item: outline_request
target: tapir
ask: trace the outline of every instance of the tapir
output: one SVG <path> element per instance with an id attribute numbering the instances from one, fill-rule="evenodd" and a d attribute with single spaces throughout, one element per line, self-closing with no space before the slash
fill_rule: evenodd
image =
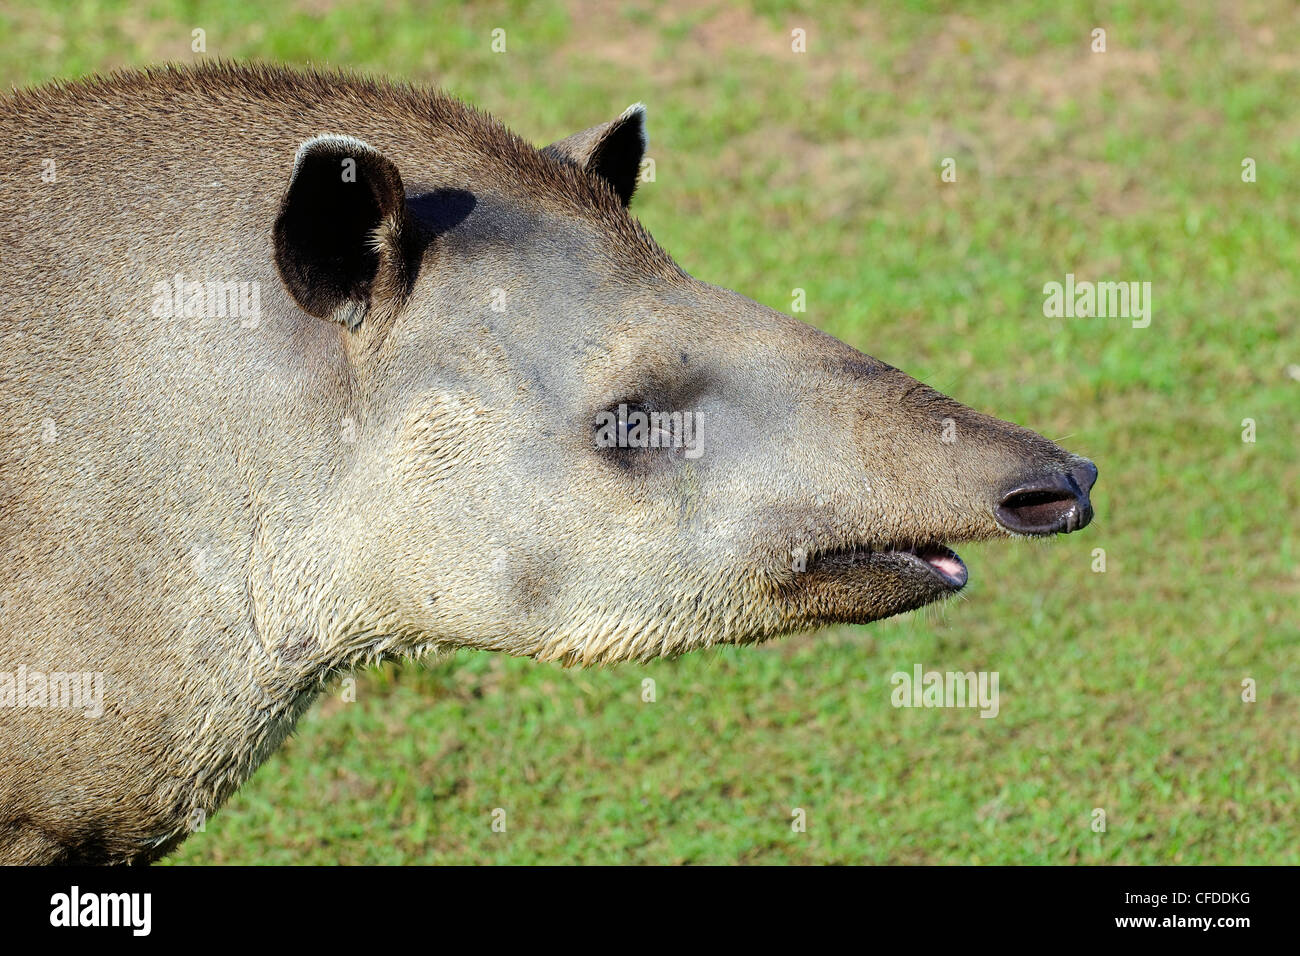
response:
<path id="1" fill-rule="evenodd" d="M 0 286 L 0 863 L 147 863 L 172 850 L 255 771 L 330 681 L 364 664 L 474 647 L 573 665 L 636 661 L 899 614 L 958 593 L 968 581 L 957 542 L 1073 532 L 1089 523 L 1096 466 L 1026 429 L 977 412 L 794 318 L 687 275 L 629 212 L 647 147 L 643 106 L 538 150 L 490 117 L 439 92 L 341 73 L 224 64 L 135 71 L 14 91 L 0 108 L 0 243 L 6 251 Z"/>

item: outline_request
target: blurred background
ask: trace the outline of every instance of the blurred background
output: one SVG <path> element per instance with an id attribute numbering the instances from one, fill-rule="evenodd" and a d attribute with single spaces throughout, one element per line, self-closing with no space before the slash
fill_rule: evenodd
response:
<path id="1" fill-rule="evenodd" d="M 1300 239 L 1294 187 L 1300 163 L 1300 10 L 1285 0 L 949 3 L 476 2 L 470 7 L 416 2 L 85 0 L 56 5 L 0 3 L 0 78 L 9 87 L 151 63 L 221 58 L 347 67 L 448 89 L 541 145 L 646 102 L 655 180 L 640 187 L 633 210 L 688 272 L 789 312 L 794 288 L 806 290 L 806 320 L 975 407 L 1032 428 L 1099 463 L 1098 518 L 1085 532 L 1052 542 L 964 545 L 972 581 L 960 600 L 888 621 L 640 666 L 584 671 L 466 651 L 433 667 L 386 668 L 357 674 L 356 702 L 325 694 L 283 748 L 171 861 L 179 863 L 1300 863 L 1300 571 L 1296 543 L 1300 465 L 1300 359 L 1295 278 Z M 891 674 L 925 669 L 1000 672 L 1001 713 L 891 707 Z M 1151 282 L 1152 320 L 1044 317 L 1044 284 L 1077 280 Z M 493 809 L 507 810 L 507 832 L 492 832 Z M 794 809 L 806 811 L 806 833 L 791 829 Z"/>

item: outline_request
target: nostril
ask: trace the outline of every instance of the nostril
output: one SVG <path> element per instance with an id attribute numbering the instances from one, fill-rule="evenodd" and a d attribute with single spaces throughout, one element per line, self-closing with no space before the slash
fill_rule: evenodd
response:
<path id="1" fill-rule="evenodd" d="M 1004 496 L 995 511 L 998 522 L 1013 532 L 1028 534 L 1048 534 L 1078 530 L 1091 521 L 1092 511 L 1087 493 L 1079 479 L 1072 475 L 1057 474 L 1044 477 L 1019 485 Z"/>
<path id="2" fill-rule="evenodd" d="M 1015 493 L 1003 501 L 1000 511 L 1014 518 L 1016 523 L 1026 530 L 1053 527 L 1059 523 L 1068 511 L 1074 507 L 1076 500 L 1073 494 L 1051 491 L 1025 491 Z"/>

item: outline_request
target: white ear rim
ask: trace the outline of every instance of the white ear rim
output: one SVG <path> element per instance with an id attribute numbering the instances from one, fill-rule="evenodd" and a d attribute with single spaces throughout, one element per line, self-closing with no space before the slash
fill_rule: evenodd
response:
<path id="1" fill-rule="evenodd" d="M 642 102 L 636 102 L 628 107 L 620 116 L 616 123 L 620 123 L 629 120 L 635 120 L 643 153 L 648 149 L 649 143 L 646 128 L 646 105 Z"/>
<path id="2" fill-rule="evenodd" d="M 323 146 L 341 147 L 343 152 L 353 154 L 367 154 L 380 156 L 380 152 L 361 139 L 345 134 L 322 134 L 310 138 L 302 142 L 297 149 L 290 179 L 291 183 L 297 178 L 302 164 L 311 153 Z"/>

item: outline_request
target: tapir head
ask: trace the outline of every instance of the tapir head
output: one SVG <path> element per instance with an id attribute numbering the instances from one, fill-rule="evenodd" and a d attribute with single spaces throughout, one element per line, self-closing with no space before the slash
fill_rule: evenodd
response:
<path id="1" fill-rule="evenodd" d="M 580 662 L 643 659 L 723 642 L 748 642 L 836 622 L 868 623 L 960 592 L 968 573 L 953 544 L 998 536 L 1043 536 L 1078 530 L 1090 522 L 1096 467 L 1029 430 L 978 413 L 795 319 L 687 276 L 627 213 L 644 151 L 643 111 L 636 106 L 619 118 L 537 151 L 484 119 L 420 167 L 349 136 L 322 136 L 301 145 L 274 229 L 276 264 L 292 300 L 316 322 L 334 322 L 350 368 L 348 413 L 360 423 L 321 521 L 339 527 L 356 628 L 405 635 L 413 644 L 471 646 Z"/>

